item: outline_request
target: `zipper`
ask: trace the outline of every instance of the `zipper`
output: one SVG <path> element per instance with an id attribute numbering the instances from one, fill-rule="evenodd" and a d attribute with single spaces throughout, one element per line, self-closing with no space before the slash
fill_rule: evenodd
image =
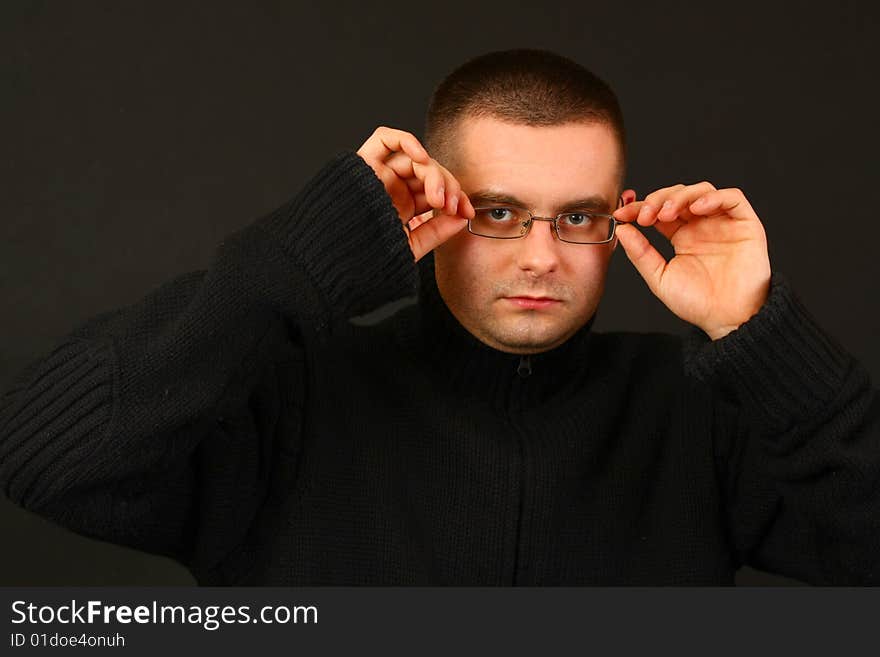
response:
<path id="1" fill-rule="evenodd" d="M 518 484 L 518 499 L 516 503 L 516 520 L 514 540 L 513 563 L 511 584 L 515 586 L 521 584 L 525 575 L 520 573 L 522 569 L 525 538 L 523 532 L 526 490 L 528 475 L 528 463 L 526 437 L 520 428 L 517 420 L 508 408 L 507 418 L 515 437 L 519 461 Z M 521 381 L 527 379 L 532 373 L 531 357 L 527 353 L 520 356 L 517 368 L 517 373 Z M 523 386 L 527 383 L 523 381 Z"/>
<path id="2" fill-rule="evenodd" d="M 522 584 L 523 577 L 520 572 L 522 569 L 525 538 L 523 532 L 527 478 L 527 460 L 525 438 L 523 434 L 512 417 L 508 414 L 508 418 L 515 436 L 519 460 L 516 511 L 516 516 L 513 557 L 511 585 L 516 586 Z"/>

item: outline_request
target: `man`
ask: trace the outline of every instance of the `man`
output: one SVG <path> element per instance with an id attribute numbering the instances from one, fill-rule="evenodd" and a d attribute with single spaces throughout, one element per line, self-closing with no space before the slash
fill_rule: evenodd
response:
<path id="1" fill-rule="evenodd" d="M 79 532 L 178 559 L 204 584 L 451 584 L 466 585 L 729 584 L 742 563 L 817 584 L 880 584 L 880 403 L 865 371 L 815 324 L 782 277 L 771 272 L 762 225 L 740 189 L 716 189 L 707 182 L 661 188 L 639 201 L 624 185 L 625 137 L 617 101 L 608 86 L 577 64 L 549 52 L 519 50 L 484 55 L 461 66 L 437 87 L 428 114 L 424 146 L 410 133 L 380 127 L 356 152 L 335 156 L 290 203 L 226 239 L 209 270 L 182 275 L 133 306 L 97 316 L 21 375 L 0 406 L 0 477 L 9 498 Z M 685 339 L 661 334 L 600 334 L 590 330 L 617 241 L 653 291 L 673 312 L 699 329 Z M 358 325 L 349 319 L 417 291 L 419 301 L 375 325 Z M 676 248 L 667 263 L 633 224 L 656 227 Z"/>

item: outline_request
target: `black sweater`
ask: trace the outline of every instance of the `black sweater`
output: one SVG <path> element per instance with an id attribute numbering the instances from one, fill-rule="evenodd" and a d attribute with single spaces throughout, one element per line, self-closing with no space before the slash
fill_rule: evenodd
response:
<path id="1" fill-rule="evenodd" d="M 815 584 L 880 584 L 880 404 L 866 371 L 816 324 L 780 275 L 774 272 L 769 299 L 756 317 L 715 343 L 697 330 L 684 337 L 659 334 L 596 333 L 589 324 L 563 346 L 526 359 L 481 344 L 454 319 L 437 292 L 430 256 L 415 265 L 392 203 L 372 170 L 352 152 L 335 156 L 291 202 L 225 239 L 209 269 L 185 274 L 163 285 L 136 304 L 94 317 L 20 375 L 0 403 L 0 480 L 9 499 L 82 534 L 173 557 L 188 567 L 202 584 L 545 585 L 730 584 L 742 563 Z M 350 318 L 411 294 L 419 299 L 377 325 L 354 324 Z"/>

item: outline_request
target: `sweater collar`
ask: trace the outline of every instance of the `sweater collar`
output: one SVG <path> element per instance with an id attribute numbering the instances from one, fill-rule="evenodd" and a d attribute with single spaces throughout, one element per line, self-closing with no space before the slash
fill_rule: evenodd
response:
<path id="1" fill-rule="evenodd" d="M 579 386 L 587 375 L 587 364 L 595 315 L 565 343 L 545 352 L 523 356 L 500 351 L 484 344 L 463 327 L 448 308 L 437 287 L 434 271 L 433 253 L 418 262 L 420 283 L 418 301 L 415 312 L 418 343 L 414 346 L 432 369 L 432 377 L 464 395 L 482 400 L 494 407 L 514 411 L 523 411 L 551 402 L 562 401 Z"/>

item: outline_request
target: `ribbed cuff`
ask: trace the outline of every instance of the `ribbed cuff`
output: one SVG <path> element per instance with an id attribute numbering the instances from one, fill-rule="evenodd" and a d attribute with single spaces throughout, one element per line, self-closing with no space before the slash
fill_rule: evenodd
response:
<path id="1" fill-rule="evenodd" d="M 337 318 L 347 318 L 367 312 L 391 301 L 417 294 L 417 268 L 398 214 L 382 183 L 368 164 L 355 153 L 346 151 L 335 155 L 292 200 L 256 223 L 277 238 L 284 251 L 300 265 L 327 301 L 332 315 Z"/>
<path id="2" fill-rule="evenodd" d="M 111 422 L 113 385 L 112 369 L 113 353 L 109 343 L 72 340 L 61 345 L 45 358 L 26 368 L 0 402 L 0 480 L 5 494 L 13 501 L 33 510 L 39 509 L 44 502 L 76 483 L 75 477 L 83 473 L 82 463 L 87 462 L 96 443 L 86 437 L 99 432 Z"/>
<path id="3" fill-rule="evenodd" d="M 725 396 L 768 426 L 780 430 L 807 419 L 832 400 L 840 389 L 851 364 L 851 357 L 836 340 L 821 328 L 796 295 L 785 277 L 773 271 L 769 296 L 759 312 L 738 328 L 719 340 L 712 341 L 701 331 L 695 330 L 685 342 L 685 371 L 710 385 L 718 386 Z"/>

